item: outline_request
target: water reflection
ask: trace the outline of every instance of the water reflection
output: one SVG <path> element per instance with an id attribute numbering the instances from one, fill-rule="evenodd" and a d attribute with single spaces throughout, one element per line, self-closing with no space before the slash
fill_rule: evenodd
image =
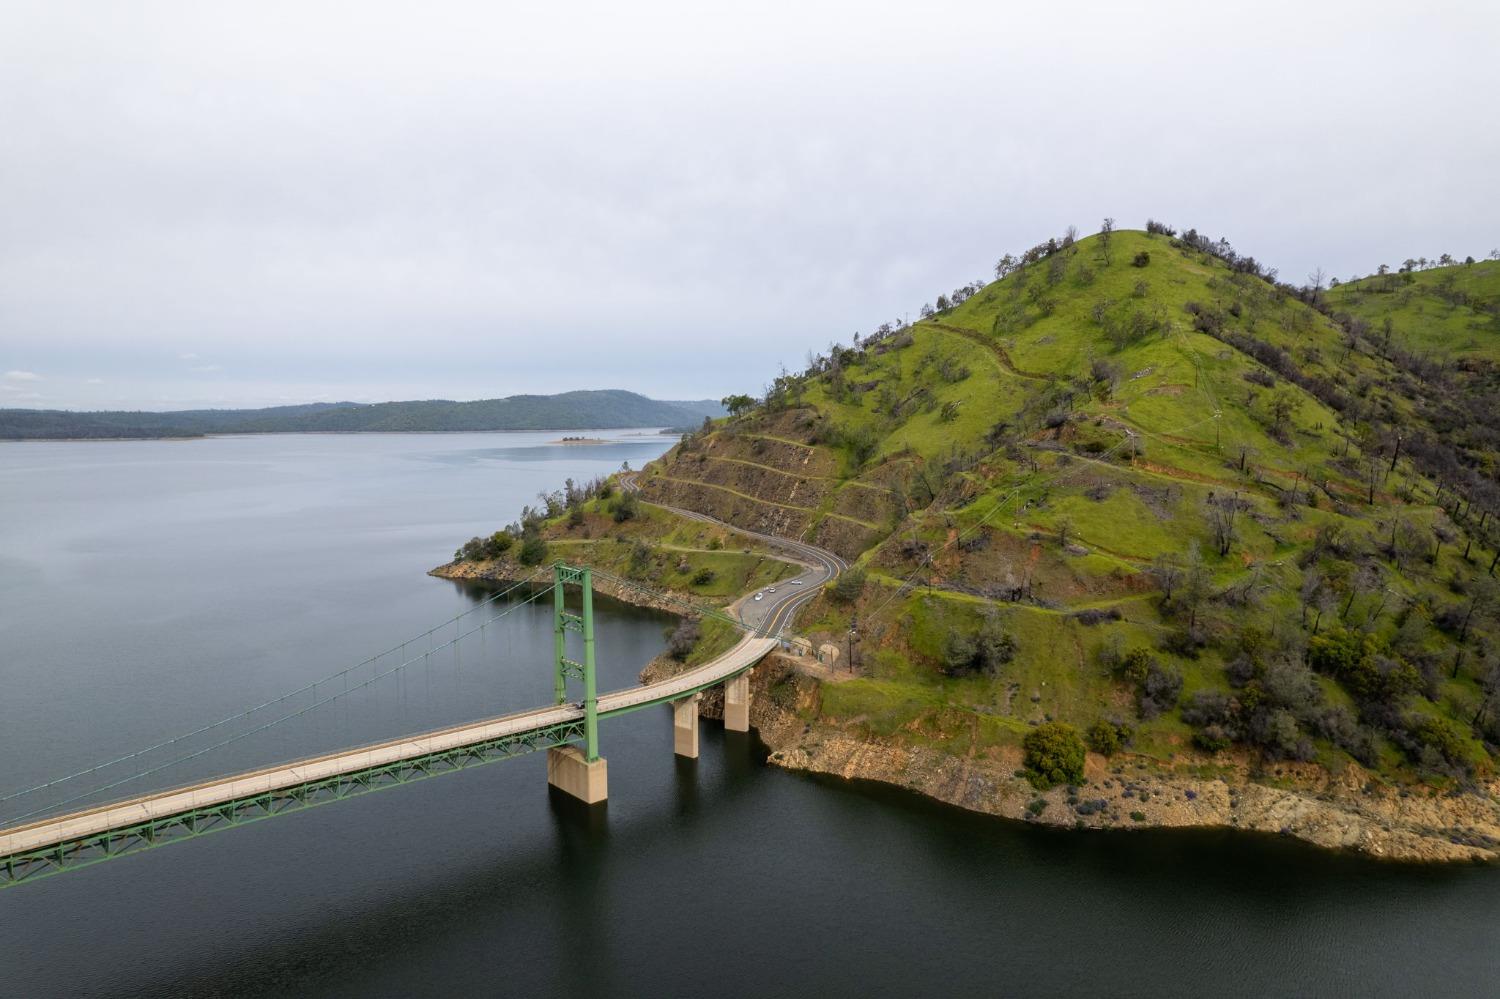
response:
<path id="1" fill-rule="evenodd" d="M 1490 868 L 1412 868 L 1328 853 L 1283 839 L 1218 831 L 1078 833 L 1041 829 L 935 805 L 896 789 L 788 773 L 766 765 L 759 739 L 704 722 L 697 762 L 674 757 L 669 708 L 612 719 L 600 730 L 612 797 L 595 810 L 548 792 L 542 754 L 496 763 L 125 859 L 0 894 L 0 932 L 10 942 L 0 991 L 16 995 L 342 995 L 555 994 L 912 996 L 944 992 L 1070 995 L 1484 995 L 1499 983 L 1500 871 Z M 0 460 L 0 638 L 0 769 L 10 787 L 197 725 L 217 712 L 283 692 L 479 605 L 494 586 L 422 576 L 466 537 L 496 528 L 543 490 L 618 467 L 621 457 L 591 458 L 573 446 L 477 461 L 472 453 L 496 450 L 491 434 L 412 437 L 208 440 L 185 445 L 31 446 L 22 466 Z M 389 725 L 446 724 L 544 703 L 551 697 L 551 616 L 545 598 L 483 631 L 409 682 L 371 693 L 364 721 L 331 717 L 306 733 L 310 741 L 360 739 Z M 598 598 L 602 684 L 624 687 L 660 648 L 667 615 L 639 612 Z"/>

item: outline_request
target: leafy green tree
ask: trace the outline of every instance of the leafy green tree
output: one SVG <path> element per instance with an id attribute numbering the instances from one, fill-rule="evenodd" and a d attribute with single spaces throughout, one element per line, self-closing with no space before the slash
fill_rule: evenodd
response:
<path id="1" fill-rule="evenodd" d="M 539 528 L 534 524 L 528 524 L 522 534 L 521 545 L 519 553 L 519 561 L 526 566 L 534 566 L 543 563 L 547 556 L 547 545 L 541 535 Z"/>
<path id="2" fill-rule="evenodd" d="M 721 403 L 729 412 L 732 417 L 737 417 L 743 413 L 749 411 L 755 404 L 755 399 L 749 395 L 741 394 L 733 394 L 720 399 Z"/>
<path id="3" fill-rule="evenodd" d="M 1076 784 L 1083 780 L 1086 751 L 1084 742 L 1075 728 L 1063 722 L 1047 722 L 1030 731 L 1023 741 L 1028 780 L 1039 789 L 1065 783 Z"/>

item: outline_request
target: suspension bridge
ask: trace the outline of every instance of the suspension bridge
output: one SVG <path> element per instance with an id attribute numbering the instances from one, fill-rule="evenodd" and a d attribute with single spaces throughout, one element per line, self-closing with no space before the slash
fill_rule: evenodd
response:
<path id="1" fill-rule="evenodd" d="M 468 723 L 295 760 L 68 811 L 57 809 L 152 777 L 289 721 L 350 693 L 346 674 L 343 691 L 319 698 L 316 683 L 295 694 L 313 691 L 313 704 L 221 737 L 227 726 L 287 702 L 291 695 L 261 704 L 175 739 L 0 798 L 0 803 L 67 787 L 202 739 L 210 743 L 18 817 L 33 820 L 0 829 L 0 889 L 250 823 L 491 762 L 546 750 L 548 784 L 590 805 L 607 799 L 607 760 L 599 752 L 599 722 L 658 705 L 672 705 L 675 753 L 692 759 L 698 756 L 698 703 L 705 689 L 724 685 L 724 725 L 730 731 L 749 731 L 750 674 L 754 666 L 779 645 L 792 616 L 846 565 L 837 556 L 801 542 L 755 534 L 807 568 L 794 585 L 783 585 L 779 594 L 748 602 L 733 613 L 689 605 L 685 611 L 731 623 L 740 636 L 733 646 L 705 663 L 658 682 L 598 693 L 593 600 L 594 578 L 670 602 L 680 599 L 610 573 L 560 564 L 551 567 L 550 587 L 540 575 L 519 582 L 483 602 L 488 606 L 522 588 L 530 591 L 519 606 L 552 595 L 554 699 L 552 704 Z M 363 686 L 396 673 L 417 659 L 409 659 L 355 686 Z M 483 623 L 443 646 L 481 629 Z M 578 590 L 576 605 L 567 595 Z"/>

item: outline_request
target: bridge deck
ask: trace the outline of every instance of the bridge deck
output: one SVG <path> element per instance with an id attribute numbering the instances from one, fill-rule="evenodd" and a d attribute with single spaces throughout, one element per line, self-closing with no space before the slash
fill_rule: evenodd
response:
<path id="1" fill-rule="evenodd" d="M 583 719 L 582 709 L 569 705 L 544 707 L 208 781 L 46 819 L 0 831 L 0 859 L 35 852 L 115 830 L 151 822 L 388 765 L 565 725 Z M 777 646 L 777 640 L 750 635 L 715 660 L 657 683 L 617 690 L 598 696 L 598 715 L 605 717 L 680 698 L 743 672 Z"/>

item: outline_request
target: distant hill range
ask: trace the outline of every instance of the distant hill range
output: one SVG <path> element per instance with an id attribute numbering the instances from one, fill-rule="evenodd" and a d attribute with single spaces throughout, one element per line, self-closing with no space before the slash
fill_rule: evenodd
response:
<path id="1" fill-rule="evenodd" d="M 307 432 L 409 432 L 567 430 L 654 427 L 695 428 L 707 417 L 724 416 L 724 408 L 714 400 L 658 401 L 625 390 L 588 390 L 549 395 L 523 395 L 465 402 L 430 400 L 365 404 L 346 402 L 238 410 L 218 409 L 165 412 L 119 411 L 78 412 L 59 410 L 0 409 L 0 439 L 80 439 L 189 437 L 212 434 Z"/>

